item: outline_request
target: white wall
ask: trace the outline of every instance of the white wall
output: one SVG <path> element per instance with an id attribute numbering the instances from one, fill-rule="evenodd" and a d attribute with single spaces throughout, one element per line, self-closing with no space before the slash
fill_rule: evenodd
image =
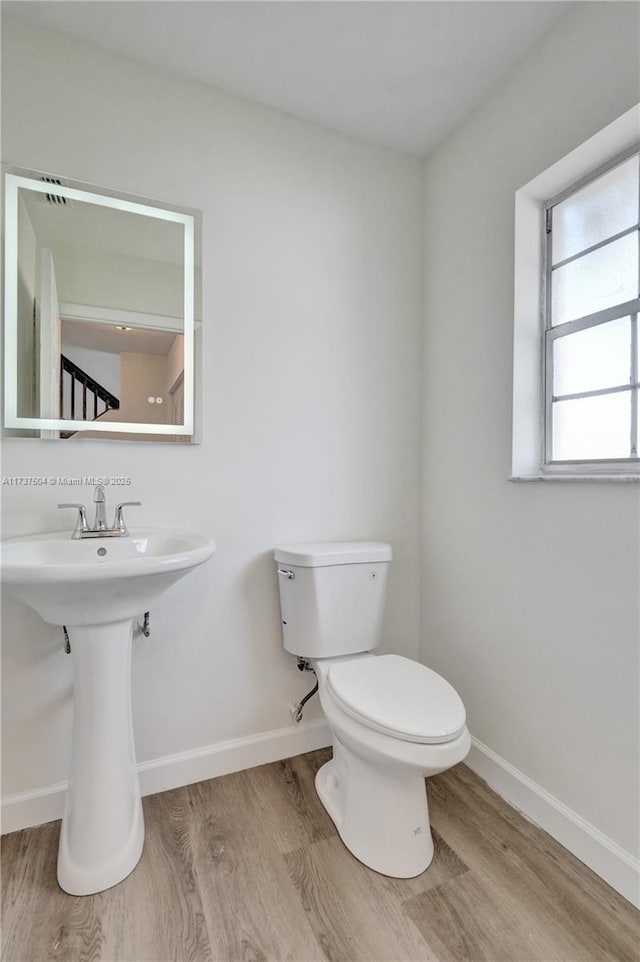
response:
<path id="1" fill-rule="evenodd" d="M 14 163 L 203 210 L 204 439 L 201 446 L 97 442 L 11 441 L 4 446 L 3 475 L 124 475 L 134 479 L 125 495 L 144 504 L 130 512 L 129 523 L 180 525 L 209 533 L 217 542 L 216 557 L 171 590 L 152 612 L 153 637 L 135 641 L 133 672 L 134 724 L 139 759 L 143 760 L 292 725 L 287 706 L 309 686 L 281 647 L 276 580 L 270 554 L 277 542 L 359 538 L 389 539 L 395 550 L 388 609 L 389 646 L 396 651 L 415 656 L 418 642 L 422 260 L 422 170 L 418 163 L 195 84 L 185 82 L 58 37 L 8 22 L 3 31 L 3 150 Z M 71 664 L 63 653 L 61 631 L 8 599 L 3 606 L 4 793 L 11 794 L 45 786 L 66 777 L 71 735 Z M 72 526 L 54 507 L 71 489 L 3 487 L 4 536 Z"/>
<path id="2" fill-rule="evenodd" d="M 629 108 L 638 98 L 638 9 L 636 4 L 577 4 L 511 77 L 430 159 L 426 167 L 424 475 L 423 526 L 424 537 L 422 659 L 449 678 L 465 700 L 471 731 L 478 739 L 628 852 L 637 852 L 638 808 L 639 487 L 629 483 L 510 483 L 513 297 L 514 191 Z"/>
<path id="3" fill-rule="evenodd" d="M 60 301 L 137 312 L 150 313 L 182 318 L 184 311 L 184 276 L 182 266 L 138 257 L 124 256 L 109 252 L 78 248 L 62 244 L 52 246 L 56 267 L 56 276 Z"/>
<path id="4" fill-rule="evenodd" d="M 165 391 L 168 395 L 174 387 L 178 379 L 184 372 L 184 335 L 178 334 L 174 339 L 167 356 L 167 367 Z"/>
<path id="5" fill-rule="evenodd" d="M 171 411 L 167 389 L 168 356 L 123 352 L 121 356 L 121 366 L 122 398 L 117 420 L 128 421 L 135 423 L 163 424 L 171 423 Z M 159 405 L 155 400 L 152 405 L 147 398 L 162 398 Z"/>

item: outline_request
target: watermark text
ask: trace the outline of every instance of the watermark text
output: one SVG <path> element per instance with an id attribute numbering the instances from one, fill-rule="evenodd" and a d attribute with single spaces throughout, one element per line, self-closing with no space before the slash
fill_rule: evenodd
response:
<path id="1" fill-rule="evenodd" d="M 61 487 L 70 486 L 74 487 L 102 485 L 107 486 L 129 486 L 133 483 L 131 477 L 125 476 L 3 476 L 1 482 L 2 486 L 21 487 L 31 486 L 35 487 L 42 486 Z"/>

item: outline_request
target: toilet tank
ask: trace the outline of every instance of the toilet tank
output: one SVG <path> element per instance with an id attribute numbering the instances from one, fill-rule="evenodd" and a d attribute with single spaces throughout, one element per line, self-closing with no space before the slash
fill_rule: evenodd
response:
<path id="1" fill-rule="evenodd" d="M 274 551 L 278 574 L 283 640 L 285 650 L 304 658 L 323 658 L 365 652 L 374 649 L 380 642 L 388 566 L 392 556 L 391 545 L 378 542 L 332 542 L 282 546 Z"/>

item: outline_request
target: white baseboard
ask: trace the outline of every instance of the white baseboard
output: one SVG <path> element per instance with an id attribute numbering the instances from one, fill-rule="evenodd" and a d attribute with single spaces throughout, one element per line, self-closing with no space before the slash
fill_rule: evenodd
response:
<path id="1" fill-rule="evenodd" d="M 1 833 L 5 834 L 61 818 L 63 813 L 65 795 L 68 782 L 64 781 L 35 790 L 4 796 L 1 803 Z"/>
<path id="2" fill-rule="evenodd" d="M 139 763 L 138 768 L 142 796 L 149 795 L 311 751 L 331 744 L 330 733 L 324 719 L 296 726 L 273 730 Z M 1 804 L 1 830 L 3 834 L 62 818 L 67 785 L 65 781 L 36 790 L 5 796 Z"/>
<path id="3" fill-rule="evenodd" d="M 465 764 L 487 782 L 497 793 L 534 823 L 541 827 L 618 892 L 635 906 L 640 907 L 640 861 L 555 797 L 477 739 L 472 737 L 472 746 Z"/>

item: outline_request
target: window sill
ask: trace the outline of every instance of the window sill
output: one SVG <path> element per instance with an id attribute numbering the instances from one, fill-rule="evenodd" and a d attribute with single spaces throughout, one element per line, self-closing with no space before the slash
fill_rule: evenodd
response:
<path id="1" fill-rule="evenodd" d="M 508 481 L 517 482 L 604 482 L 629 483 L 640 483 L 640 474 L 617 474 L 613 475 L 599 474 L 537 474 L 535 475 L 513 475 L 508 477 Z"/>

